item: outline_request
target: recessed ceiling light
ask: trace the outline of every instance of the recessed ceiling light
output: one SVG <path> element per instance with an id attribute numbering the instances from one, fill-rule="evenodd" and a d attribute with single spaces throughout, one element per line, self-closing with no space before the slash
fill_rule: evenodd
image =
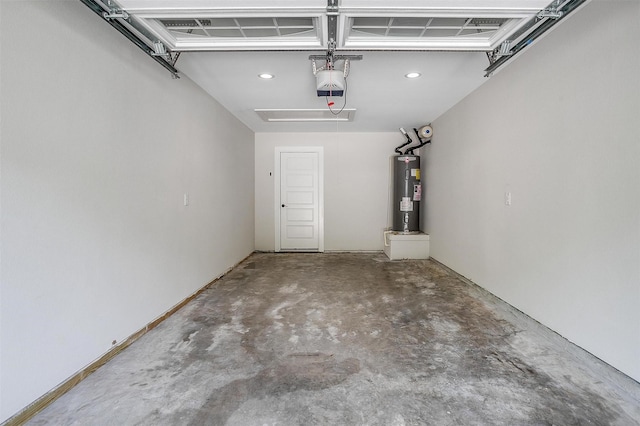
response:
<path id="1" fill-rule="evenodd" d="M 421 74 L 417 72 L 412 72 L 405 74 L 405 77 L 411 79 L 417 78 L 421 76 Z"/>
<path id="2" fill-rule="evenodd" d="M 273 79 L 275 76 L 272 74 L 266 73 L 262 73 L 257 76 L 262 79 Z"/>

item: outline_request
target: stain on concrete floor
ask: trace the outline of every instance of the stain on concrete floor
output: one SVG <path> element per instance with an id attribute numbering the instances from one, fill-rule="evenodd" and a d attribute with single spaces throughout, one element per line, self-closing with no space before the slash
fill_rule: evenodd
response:
<path id="1" fill-rule="evenodd" d="M 286 254 L 256 253 L 185 307 L 142 338 L 34 418 L 29 424 L 106 425 L 425 425 L 627 425 L 640 424 L 640 385 L 577 349 L 566 350 L 566 345 L 557 345 L 558 336 L 522 326 L 541 327 L 528 319 L 509 320 L 515 311 L 484 292 L 464 282 L 433 261 L 389 261 L 381 254 Z M 604 368 L 609 368 L 605 379 L 595 374 Z"/>

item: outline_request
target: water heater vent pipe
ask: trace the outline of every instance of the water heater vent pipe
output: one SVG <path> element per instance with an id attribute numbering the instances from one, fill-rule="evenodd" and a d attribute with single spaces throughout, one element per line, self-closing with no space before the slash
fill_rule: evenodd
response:
<path id="1" fill-rule="evenodd" d="M 400 155 L 403 155 L 403 153 L 400 149 L 412 143 L 413 141 L 405 130 L 404 128 L 400 127 L 399 129 L 402 134 L 406 137 L 407 141 L 404 143 L 395 148 L 395 152 Z"/>

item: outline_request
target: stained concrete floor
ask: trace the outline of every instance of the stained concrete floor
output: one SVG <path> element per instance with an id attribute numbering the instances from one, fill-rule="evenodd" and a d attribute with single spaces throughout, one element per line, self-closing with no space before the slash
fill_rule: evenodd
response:
<path id="1" fill-rule="evenodd" d="M 31 425 L 483 425 L 640 425 L 640 385 L 473 285 L 468 284 L 433 261 L 390 261 L 382 254 L 284 254 L 256 253 L 194 300 L 32 419 Z"/>

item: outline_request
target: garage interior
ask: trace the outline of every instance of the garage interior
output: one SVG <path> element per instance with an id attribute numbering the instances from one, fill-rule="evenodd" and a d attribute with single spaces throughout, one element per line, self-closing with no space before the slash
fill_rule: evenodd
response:
<path id="1" fill-rule="evenodd" d="M 430 40 L 404 48 L 389 34 L 411 30 L 387 20 L 384 38 L 340 37 L 335 55 L 352 55 L 345 96 L 318 96 L 310 55 L 329 56 L 328 35 L 315 28 L 316 45 L 259 49 L 231 44 L 212 52 L 191 43 L 198 36 L 169 16 L 156 21 L 188 36 L 180 54 L 168 43 L 147 53 L 113 29 L 104 19 L 80 1 L 5 1 L 0 2 L 0 265 L 0 421 L 18 425 L 43 408 L 32 424 L 53 424 L 77 414 L 79 423 L 106 424 L 111 420 L 84 396 L 125 424 L 261 424 L 265 423 L 408 424 L 496 424 L 639 423 L 640 387 L 640 145 L 634 124 L 640 112 L 639 3 L 632 0 L 584 2 L 547 32 L 515 53 L 497 34 L 550 11 L 538 1 L 521 1 L 520 21 L 503 11 L 500 20 L 467 16 L 455 33 L 478 44 L 474 47 L 447 36 L 447 49 Z M 423 194 L 420 205 L 420 230 L 429 235 L 431 260 L 390 260 L 382 253 L 389 221 L 389 159 L 405 137 L 397 130 L 430 124 L 434 132 L 429 144 L 420 148 Z M 285 147 L 296 152 L 315 149 L 322 154 L 322 213 L 317 254 L 280 251 L 277 152 Z M 299 8 L 321 9 L 313 25 L 337 15 L 336 31 L 353 35 L 382 16 L 403 17 L 384 2 L 341 1 L 329 14 L 327 2 L 298 1 Z M 447 1 L 405 1 L 412 20 L 439 13 L 442 19 L 453 16 Z M 125 9 L 141 19 L 155 19 L 143 1 L 129 0 Z M 290 3 L 283 1 L 262 9 L 287 14 Z M 464 33 L 468 23 L 497 27 L 476 30 L 482 37 Z M 48 406 L 66 385 L 81 376 L 78 385 Z M 326 116 L 332 101 L 348 116 Z M 503 10 L 504 2 L 486 0 L 483 6 Z M 158 61 L 175 60 L 176 76 Z M 365 4 L 375 10 L 359 22 Z M 90 375 L 98 359 L 109 361 Z M 158 11 L 175 2 L 158 0 Z M 241 2 L 254 12 L 259 2 Z M 271 81 L 258 78 L 259 73 L 273 73 Z"/>

